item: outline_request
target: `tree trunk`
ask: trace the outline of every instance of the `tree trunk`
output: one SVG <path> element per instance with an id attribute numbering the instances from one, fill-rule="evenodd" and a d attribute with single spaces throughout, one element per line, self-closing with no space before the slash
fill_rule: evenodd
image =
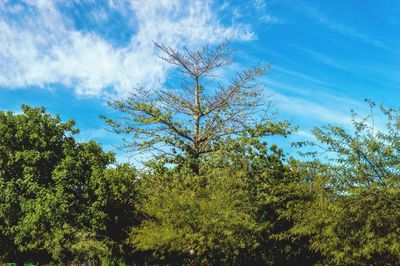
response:
<path id="1" fill-rule="evenodd" d="M 190 159 L 191 160 L 190 163 L 190 167 L 194 174 L 199 175 L 200 172 L 198 171 L 200 170 L 199 167 L 199 154 L 196 153 L 192 155 Z"/>
<path id="2" fill-rule="evenodd" d="M 200 119 L 201 117 L 200 96 L 200 87 L 198 77 L 196 77 L 195 80 L 195 98 L 194 115 L 193 113 L 194 119 L 194 128 L 193 143 L 194 153 L 191 159 L 191 167 L 194 173 L 197 175 L 199 174 L 199 156 L 200 152 L 199 143 Z"/>

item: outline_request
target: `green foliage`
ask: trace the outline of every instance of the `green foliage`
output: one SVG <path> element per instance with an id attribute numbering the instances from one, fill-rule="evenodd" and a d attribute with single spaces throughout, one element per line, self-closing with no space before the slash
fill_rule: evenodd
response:
<path id="1" fill-rule="evenodd" d="M 255 137 L 249 134 L 223 143 L 233 151 L 228 153 L 223 149 L 203 157 L 200 166 L 200 175 L 193 173 L 188 162 L 172 168 L 163 167 L 161 163 L 151 165 L 153 170 L 142 176 L 140 190 L 142 194 L 141 211 L 144 221 L 132 233 L 132 242 L 136 249 L 154 252 L 158 256 L 162 254 L 177 254 L 181 259 L 179 263 L 192 263 L 224 265 L 252 265 L 256 264 L 269 265 L 283 264 L 288 265 L 308 265 L 318 259 L 317 255 L 303 247 L 304 239 L 289 239 L 281 235 L 291 228 L 292 224 L 281 214 L 291 202 L 304 197 L 297 187 L 302 180 L 302 176 L 296 173 L 289 164 L 285 163 L 285 155 L 275 146 L 268 146 L 260 136 Z M 267 132 L 274 132 L 283 125 L 278 124 Z M 171 262 L 166 259 L 163 263 Z"/>
<path id="2" fill-rule="evenodd" d="M 191 251 L 197 259 L 211 261 L 218 260 L 223 261 L 239 253 L 241 249 L 251 248 L 255 244 L 252 235 L 257 232 L 258 226 L 255 220 L 256 206 L 252 206 L 248 188 L 243 176 L 237 172 L 233 174 L 227 169 L 222 170 L 218 169 L 203 177 L 191 178 L 181 173 L 168 173 L 168 176 L 150 176 L 143 180 L 143 185 L 146 189 L 146 198 L 142 211 L 151 218 L 144 221 L 141 226 L 133 231 L 132 241 L 135 247 L 142 250 L 156 250 L 186 254 L 189 259 Z"/>
<path id="3" fill-rule="evenodd" d="M 81 255 L 99 259 L 110 255 L 116 240 L 122 242 L 134 220 L 132 203 L 134 192 L 135 172 L 128 166 L 119 166 L 115 169 L 105 168 L 115 161 L 112 154 L 103 152 L 99 145 L 93 142 L 77 143 L 72 136 L 78 132 L 74 127 L 74 121 L 61 122 L 58 116 L 46 114 L 44 108 L 33 108 L 22 106 L 23 113 L 0 112 L 0 255 L 4 260 L 31 261 L 43 263 L 56 262 L 66 263 L 79 259 Z M 122 206 L 123 210 L 114 210 Z M 126 213 L 130 216 L 125 218 Z"/>
<path id="4" fill-rule="evenodd" d="M 400 216 L 399 187 L 399 128 L 400 115 L 398 111 L 387 109 L 382 106 L 381 111 L 387 119 L 387 128 L 378 130 L 368 119 L 360 119 L 354 114 L 353 118 L 354 130 L 348 131 L 339 127 L 330 126 L 315 130 L 316 137 L 325 146 L 321 146 L 325 151 L 334 153 L 330 157 L 333 162 L 324 165 L 318 164 L 314 170 L 317 174 L 312 177 L 314 181 L 310 186 L 313 196 L 312 200 L 299 204 L 295 218 L 296 224 L 292 231 L 293 235 L 306 235 L 311 237 L 311 248 L 323 254 L 327 258 L 325 262 L 330 265 L 396 265 L 400 258 L 399 245 L 400 241 L 399 220 Z M 372 102 L 371 109 L 375 107 Z"/>

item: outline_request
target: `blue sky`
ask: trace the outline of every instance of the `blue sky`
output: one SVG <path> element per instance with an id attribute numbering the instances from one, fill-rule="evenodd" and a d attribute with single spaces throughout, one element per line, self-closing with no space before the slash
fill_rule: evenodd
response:
<path id="1" fill-rule="evenodd" d="M 99 114 L 114 116 L 119 115 L 107 107 L 106 100 L 109 96 L 125 97 L 137 85 L 156 89 L 163 86 L 172 72 L 170 67 L 160 62 L 151 41 L 158 41 L 177 48 L 197 48 L 207 43 L 216 44 L 227 38 L 233 37 L 233 46 L 237 51 L 235 69 L 239 69 L 258 62 L 273 64 L 264 82 L 266 86 L 265 93 L 269 94 L 282 119 L 287 119 L 300 126 L 300 131 L 290 139 L 294 140 L 310 138 L 310 128 L 333 122 L 348 128 L 350 108 L 365 114 L 368 110 L 362 100 L 369 98 L 392 107 L 399 107 L 400 89 L 400 1 L 394 0 L 379 1 L 345 0 L 334 1 L 292 0 L 219 1 L 205 0 L 160 0 L 102 1 L 80 0 L 68 1 L 34 0 L 14 1 L 0 0 L 0 109 L 18 111 L 23 103 L 35 106 L 44 106 L 50 113 L 59 113 L 63 119 L 75 119 L 80 130 L 79 140 L 93 139 L 103 144 L 106 150 L 115 150 L 114 145 L 118 145 L 120 138 L 105 130 L 103 122 L 98 118 Z M 118 158 L 122 161 L 134 160 L 130 155 L 117 151 Z"/>

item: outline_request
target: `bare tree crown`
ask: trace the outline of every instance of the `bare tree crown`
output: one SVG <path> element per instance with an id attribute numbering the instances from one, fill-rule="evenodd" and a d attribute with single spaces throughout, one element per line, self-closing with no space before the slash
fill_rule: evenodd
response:
<path id="1" fill-rule="evenodd" d="M 159 56 L 162 60 L 175 66 L 180 73 L 179 84 L 173 88 L 166 88 L 158 91 L 142 89 L 135 90 L 127 100 L 110 100 L 109 104 L 115 109 L 122 111 L 126 116 L 121 120 L 106 119 L 107 123 L 118 133 L 132 134 L 132 140 L 126 142 L 126 147 L 135 150 L 151 150 L 166 153 L 177 153 L 181 152 L 196 160 L 202 154 L 214 151 L 224 139 L 231 138 L 259 125 L 266 122 L 269 102 L 265 102 L 262 96 L 262 87 L 259 82 L 259 78 L 267 72 L 269 65 L 256 65 L 233 75 L 233 77 L 222 82 L 221 71 L 233 63 L 232 52 L 227 41 L 215 47 L 207 46 L 194 52 L 186 48 L 180 51 L 155 42 L 155 46 L 161 51 Z"/>

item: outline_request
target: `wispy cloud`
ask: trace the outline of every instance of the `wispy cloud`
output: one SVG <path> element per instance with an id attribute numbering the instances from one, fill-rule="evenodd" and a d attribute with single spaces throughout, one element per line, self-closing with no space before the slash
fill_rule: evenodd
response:
<path id="1" fill-rule="evenodd" d="M 345 126 L 351 126 L 351 118 L 349 110 L 346 109 L 349 107 L 338 101 L 332 103 L 331 107 L 324 104 L 320 104 L 309 100 L 305 98 L 288 96 L 282 94 L 276 93 L 272 99 L 275 104 L 279 106 L 279 110 L 288 113 L 302 117 L 306 119 L 310 119 L 316 122 L 323 123 L 330 123 Z"/>
<path id="2" fill-rule="evenodd" d="M 271 99 L 279 108 L 279 111 L 283 117 L 288 117 L 295 118 L 297 123 L 301 123 L 303 127 L 298 133 L 307 138 L 311 138 L 312 135 L 309 130 L 316 126 L 331 125 L 340 126 L 351 131 L 354 130 L 353 119 L 353 110 L 357 120 L 367 119 L 366 123 L 371 126 L 380 131 L 385 133 L 385 120 L 384 116 L 378 109 L 371 111 L 367 104 L 363 101 L 356 101 L 352 99 L 338 96 L 326 93 L 318 93 L 317 91 L 314 98 L 307 97 L 307 95 L 288 95 L 281 93 L 274 93 Z M 322 98 L 323 100 L 319 102 L 314 99 Z M 303 130 L 305 125 L 305 127 L 308 131 Z"/>
<path id="3" fill-rule="evenodd" d="M 283 23 L 283 20 L 278 18 L 278 17 L 270 15 L 271 14 L 265 14 L 259 17 L 259 18 L 261 22 L 269 24 L 279 24 Z"/>
<path id="4" fill-rule="evenodd" d="M 297 71 L 290 70 L 286 68 L 281 67 L 275 64 L 271 70 L 273 72 L 275 72 L 276 71 L 284 74 L 290 76 L 315 83 L 321 85 L 328 86 L 332 86 L 332 85 L 322 80 L 318 79 Z"/>
<path id="5" fill-rule="evenodd" d="M 158 88 L 165 81 L 169 66 L 161 63 L 156 56 L 152 42 L 154 40 L 179 48 L 183 45 L 190 47 L 196 47 L 205 43 L 216 43 L 233 36 L 237 40 L 251 40 L 256 37 L 248 25 L 236 22 L 228 25 L 222 23 L 212 1 L 185 0 L 169 0 L 155 1 L 143 0 L 121 1 L 108 1 L 107 7 L 118 11 L 120 16 L 128 16 L 133 17 L 135 30 L 127 45 L 120 47 L 93 31 L 80 31 L 73 22 L 69 14 L 63 13 L 63 2 L 49 1 L 31 1 L 26 0 L 16 3 L 0 1 L 0 87 L 17 88 L 27 86 L 45 87 L 54 84 L 62 84 L 75 90 L 78 95 L 100 96 L 111 91 L 120 95 L 125 95 L 136 85 Z M 95 21 L 104 21 L 108 19 L 105 9 L 99 8 L 100 12 L 91 16 Z"/>
<path id="6" fill-rule="evenodd" d="M 306 139 L 310 140 L 314 140 L 312 141 L 316 140 L 316 138 L 311 132 L 303 130 L 300 130 L 294 133 L 294 134 Z"/>
<path id="7" fill-rule="evenodd" d="M 253 24 L 280 24 L 285 23 L 283 19 L 272 14 L 269 7 L 269 1 L 265 0 L 253 0 L 251 1 L 242 1 L 241 3 L 237 3 L 233 1 L 224 1 L 222 5 L 220 6 L 221 10 L 230 10 L 232 11 L 228 14 L 232 22 L 236 20 L 246 18 L 251 20 Z"/>
<path id="8" fill-rule="evenodd" d="M 283 19 L 273 15 L 269 12 L 268 4 L 269 4 L 267 0 L 253 0 L 255 1 L 250 1 L 252 4 L 253 8 L 252 13 L 256 12 L 257 14 L 258 19 L 261 23 L 270 24 L 279 24 L 284 23 Z"/>
<path id="9" fill-rule="evenodd" d="M 323 64 L 337 69 L 350 74 L 354 78 L 362 81 L 366 81 L 372 84 L 379 84 L 382 88 L 387 87 L 397 88 L 400 81 L 398 76 L 399 68 L 398 64 L 392 63 L 392 59 L 388 60 L 380 59 L 380 61 L 372 60 L 368 57 L 364 56 L 358 58 L 356 57 L 344 59 L 337 56 L 322 53 L 296 45 L 290 44 L 291 47 L 306 54 L 311 59 Z M 307 76 L 302 78 L 307 80 Z"/>
<path id="10" fill-rule="evenodd" d="M 398 53 L 398 51 L 394 49 L 380 40 L 377 39 L 366 34 L 351 26 L 344 23 L 338 21 L 327 16 L 322 12 L 316 8 L 307 5 L 303 5 L 307 15 L 319 22 L 319 23 L 336 32 L 362 41 L 366 43 L 381 49 L 394 53 Z"/>

